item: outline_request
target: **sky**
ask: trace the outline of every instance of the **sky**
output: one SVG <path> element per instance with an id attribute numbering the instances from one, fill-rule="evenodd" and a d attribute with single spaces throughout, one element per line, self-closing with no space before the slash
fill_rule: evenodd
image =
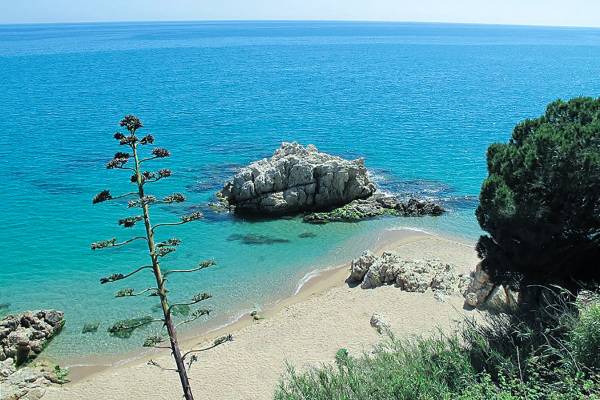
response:
<path id="1" fill-rule="evenodd" d="M 0 0 L 0 24 L 27 23 L 130 21 L 249 20 L 339 20 L 441 22 L 499 24 L 600 27 L 600 0 L 407 0 Z"/>

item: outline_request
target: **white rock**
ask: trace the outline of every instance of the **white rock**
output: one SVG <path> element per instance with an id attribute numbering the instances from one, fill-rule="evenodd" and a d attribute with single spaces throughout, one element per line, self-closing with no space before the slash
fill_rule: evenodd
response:
<path id="1" fill-rule="evenodd" d="M 305 147 L 297 143 L 283 143 L 271 158 L 259 160 L 240 170 L 231 181 L 226 184 L 220 194 L 238 211 L 268 214 L 279 214 L 324 209 L 346 204 L 356 199 L 367 198 L 375 192 L 375 185 L 370 181 L 362 159 L 349 160 L 319 152 L 315 146 L 309 145 Z"/>
<path id="2" fill-rule="evenodd" d="M 390 329 L 390 325 L 387 321 L 382 315 L 376 313 L 374 314 L 373 314 L 370 320 L 370 325 L 374 328 L 376 329 L 379 334 L 383 334 L 389 331 Z"/>

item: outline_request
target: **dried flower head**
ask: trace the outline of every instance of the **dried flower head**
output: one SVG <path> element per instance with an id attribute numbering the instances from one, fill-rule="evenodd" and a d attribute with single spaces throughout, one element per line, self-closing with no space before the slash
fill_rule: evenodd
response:
<path id="1" fill-rule="evenodd" d="M 119 273 L 108 276 L 100 278 L 100 283 L 103 284 L 104 284 L 120 280 L 124 278 L 124 275 Z"/>
<path id="2" fill-rule="evenodd" d="M 126 288 L 119 290 L 115 295 L 115 297 L 128 297 L 133 296 L 134 292 L 134 289 L 132 288 Z"/>
<path id="3" fill-rule="evenodd" d="M 120 140 L 119 143 L 121 145 L 132 145 L 138 141 L 138 138 L 133 134 L 130 135 L 125 137 Z"/>
<path id="4" fill-rule="evenodd" d="M 170 169 L 162 169 L 157 172 L 158 176 L 158 177 L 163 178 L 171 177 L 172 173 Z"/>
<path id="5" fill-rule="evenodd" d="M 152 154 L 157 158 L 163 158 L 168 157 L 170 156 L 170 152 L 166 149 L 162 148 L 155 148 L 152 150 Z"/>
<path id="6" fill-rule="evenodd" d="M 163 202 L 166 203 L 180 203 L 185 201 L 185 197 L 183 194 L 179 193 L 174 193 L 172 194 L 167 196 L 162 199 Z"/>
<path id="7" fill-rule="evenodd" d="M 224 343 L 233 341 L 233 335 L 229 334 L 218 338 L 213 341 L 214 345 L 216 346 L 220 345 Z"/>
<path id="8" fill-rule="evenodd" d="M 109 190 L 104 190 L 94 196 L 93 200 L 93 204 L 95 204 L 106 201 L 112 199 L 112 195 L 111 195 Z"/>
<path id="9" fill-rule="evenodd" d="M 120 126 L 124 127 L 130 132 L 133 134 L 136 130 L 142 127 L 143 127 L 143 125 L 140 119 L 133 115 L 129 114 L 124 117 L 120 122 Z"/>
<path id="10" fill-rule="evenodd" d="M 145 171 L 141 173 L 142 177 L 143 182 L 144 181 L 151 180 L 156 178 L 155 173 L 150 171 Z"/>
<path id="11" fill-rule="evenodd" d="M 119 140 L 119 141 L 125 138 L 125 135 L 124 134 L 120 132 L 116 132 L 113 137 L 117 140 Z"/>
<path id="12" fill-rule="evenodd" d="M 92 243 L 91 246 L 91 248 L 92 250 L 101 249 L 114 246 L 116 242 L 116 238 L 111 238 L 113 239 L 101 241 Z"/>
<path id="13" fill-rule="evenodd" d="M 132 227 L 138 222 L 142 220 L 144 218 L 141 216 L 135 216 L 131 217 L 127 217 L 119 220 L 118 224 L 124 226 L 122 227 L 128 228 Z"/>
<path id="14" fill-rule="evenodd" d="M 181 217 L 181 221 L 185 223 L 194 221 L 203 218 L 203 214 L 200 212 L 195 212 L 188 214 L 184 215 Z"/>
<path id="15" fill-rule="evenodd" d="M 199 263 L 199 267 L 206 268 L 216 265 L 216 262 L 213 260 L 204 260 Z"/>
<path id="16" fill-rule="evenodd" d="M 212 297 L 213 296 L 208 293 L 198 293 L 192 297 L 192 302 L 198 302 L 206 300 L 212 298 Z"/>
<path id="17" fill-rule="evenodd" d="M 140 200 L 131 200 L 127 203 L 129 208 L 137 207 L 141 207 L 145 205 L 150 205 L 156 202 L 157 200 L 155 196 L 150 195 L 146 195 Z"/>
<path id="18" fill-rule="evenodd" d="M 176 238 L 171 238 L 164 241 L 158 243 L 157 242 L 156 247 L 162 248 L 160 247 L 173 246 L 177 246 L 181 244 L 181 240 Z"/>
<path id="19" fill-rule="evenodd" d="M 155 252 L 155 253 L 157 257 L 163 257 L 171 253 L 176 251 L 176 248 L 174 247 L 159 247 Z"/>
<path id="20" fill-rule="evenodd" d="M 129 158 L 115 158 L 111 160 L 106 164 L 106 168 L 109 169 L 122 168 L 125 163 L 127 163 L 128 159 Z"/>
<path id="21" fill-rule="evenodd" d="M 151 135 L 149 134 L 145 136 L 140 140 L 140 144 L 144 145 L 149 144 L 153 144 L 154 142 L 154 137 Z"/>

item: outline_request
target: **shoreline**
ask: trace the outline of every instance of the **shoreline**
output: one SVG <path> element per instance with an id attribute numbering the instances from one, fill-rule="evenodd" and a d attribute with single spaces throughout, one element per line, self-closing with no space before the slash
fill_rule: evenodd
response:
<path id="1" fill-rule="evenodd" d="M 285 308 L 295 304 L 300 303 L 315 295 L 322 294 L 333 288 L 341 286 L 350 287 L 345 281 L 349 274 L 349 267 L 350 259 L 348 261 L 328 267 L 318 268 L 305 274 L 299 281 L 295 291 L 286 296 L 279 297 L 264 305 L 260 315 L 266 319 L 273 318 Z M 149 360 L 169 353 L 166 349 L 159 349 L 141 348 L 124 353 L 89 355 L 67 359 L 60 365 L 69 369 L 70 385 L 73 385 L 112 369 L 121 369 L 145 363 Z M 427 239 L 436 239 L 475 250 L 473 246 L 458 239 L 411 228 L 401 228 L 391 229 L 387 228 L 377 232 L 378 237 L 369 250 L 378 256 L 385 251 L 392 251 L 398 247 Z M 193 328 L 181 334 L 179 339 L 182 348 L 190 348 L 213 340 L 217 337 L 230 333 L 234 334 L 240 331 L 256 322 L 250 315 L 250 311 L 240 311 L 239 315 L 222 324 L 212 327 L 201 326 Z"/>

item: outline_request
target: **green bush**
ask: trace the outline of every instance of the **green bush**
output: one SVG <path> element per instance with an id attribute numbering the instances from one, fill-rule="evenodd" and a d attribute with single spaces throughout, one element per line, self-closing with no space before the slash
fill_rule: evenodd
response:
<path id="1" fill-rule="evenodd" d="M 337 352 L 334 364 L 299 373 L 290 366 L 275 395 L 275 400 L 358 400 L 411 399 L 509 400 L 576 399 L 600 400 L 600 368 L 598 364 L 600 337 L 600 300 L 575 305 L 564 300 L 566 296 L 549 290 L 551 300 L 539 312 L 536 320 L 529 320 L 530 314 L 501 314 L 491 315 L 481 323 L 466 320 L 459 335 L 404 341 L 391 337 L 369 354 L 352 358 L 344 348 Z"/>
<path id="2" fill-rule="evenodd" d="M 600 372 L 600 297 L 597 295 L 593 295 L 582 304 L 580 306 L 580 314 L 570 334 L 570 346 L 573 350 L 576 358 L 579 362 Z"/>

